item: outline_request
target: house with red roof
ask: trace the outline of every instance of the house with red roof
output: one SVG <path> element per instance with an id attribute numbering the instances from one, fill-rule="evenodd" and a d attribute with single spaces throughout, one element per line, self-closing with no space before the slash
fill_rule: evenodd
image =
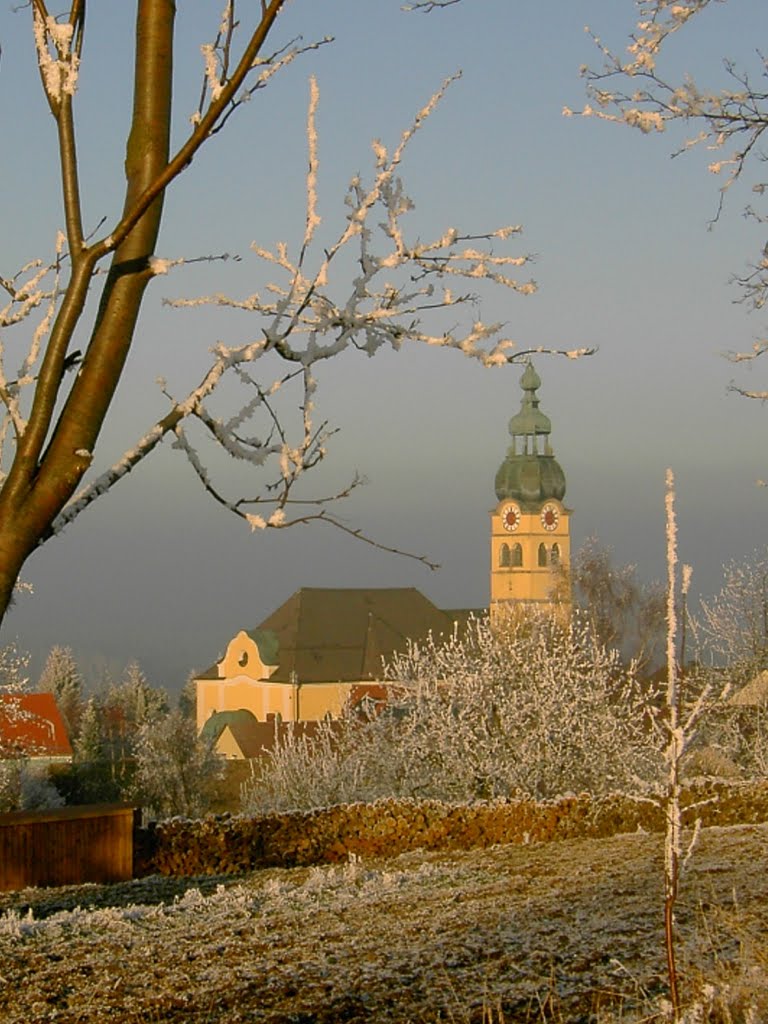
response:
<path id="1" fill-rule="evenodd" d="M 0 694 L 0 758 L 25 757 L 40 763 L 65 763 L 71 761 L 73 753 L 63 718 L 52 693 L 25 692 Z"/>

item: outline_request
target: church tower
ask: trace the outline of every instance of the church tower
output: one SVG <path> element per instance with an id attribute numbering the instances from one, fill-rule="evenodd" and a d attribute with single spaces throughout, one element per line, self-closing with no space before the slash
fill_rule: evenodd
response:
<path id="1" fill-rule="evenodd" d="M 496 475 L 495 486 L 498 503 L 491 513 L 491 618 L 504 606 L 520 602 L 539 605 L 549 603 L 554 582 L 553 567 L 570 565 L 569 510 L 563 504 L 566 487 L 565 474 L 555 458 L 549 440 L 551 421 L 539 408 L 537 392 L 541 385 L 539 376 L 529 360 L 520 382 L 523 393 L 520 411 L 510 419 L 509 430 L 513 440 Z"/>

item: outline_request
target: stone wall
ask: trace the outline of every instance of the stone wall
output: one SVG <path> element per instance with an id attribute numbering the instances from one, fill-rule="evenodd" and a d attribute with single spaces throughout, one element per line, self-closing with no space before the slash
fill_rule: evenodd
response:
<path id="1" fill-rule="evenodd" d="M 454 805 L 435 801 L 385 800 L 370 804 L 339 805 L 310 812 L 297 812 L 250 817 L 223 815 L 196 820 L 172 819 L 137 830 L 134 858 L 136 875 L 159 874 L 180 876 L 239 873 L 260 867 L 287 867 L 347 861 L 350 857 L 391 857 L 410 850 L 461 850 L 507 843 L 526 844 L 574 838 L 598 838 L 640 830 L 662 831 L 664 817 L 661 807 L 648 800 L 618 795 L 593 800 L 585 794 L 542 803 L 521 799 Z M 685 823 L 691 825 L 699 817 L 703 826 L 768 821 L 768 784 L 730 785 L 723 783 L 701 783 L 684 793 Z"/>

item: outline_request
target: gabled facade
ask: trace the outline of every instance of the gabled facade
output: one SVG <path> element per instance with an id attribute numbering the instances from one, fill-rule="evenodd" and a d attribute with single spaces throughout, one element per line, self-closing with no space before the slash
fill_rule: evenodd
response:
<path id="1" fill-rule="evenodd" d="M 346 703 L 382 699 L 381 683 L 383 660 L 407 649 L 409 640 L 419 641 L 430 635 L 450 635 L 456 621 L 467 618 L 467 612 L 448 613 L 440 610 L 415 588 L 336 589 L 332 588 L 301 588 L 253 631 L 240 631 L 229 643 L 221 659 L 197 678 L 197 724 L 201 731 L 212 714 L 247 709 L 260 724 L 277 715 L 282 722 L 308 722 L 339 716 Z"/>
<path id="2" fill-rule="evenodd" d="M 273 749 L 276 740 L 283 740 L 290 729 L 295 738 L 307 737 L 312 738 L 321 726 L 317 721 L 288 723 L 272 718 L 266 722 L 258 721 L 250 711 L 243 709 L 235 711 L 226 711 L 213 713 L 205 723 L 200 734 L 201 738 L 209 744 L 214 751 L 228 760 L 252 759 L 259 757 L 266 751 Z"/>
<path id="3" fill-rule="evenodd" d="M 0 694 L 0 757 L 23 757 L 47 763 L 66 762 L 71 761 L 73 752 L 64 721 L 52 693 Z"/>

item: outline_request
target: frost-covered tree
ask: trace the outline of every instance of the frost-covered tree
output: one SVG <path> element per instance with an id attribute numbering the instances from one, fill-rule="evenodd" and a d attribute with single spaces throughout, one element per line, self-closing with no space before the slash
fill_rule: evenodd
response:
<path id="1" fill-rule="evenodd" d="M 167 696 L 164 691 L 151 687 L 137 662 L 132 662 L 125 670 L 123 677 L 119 683 L 111 685 L 102 698 L 101 705 L 102 736 L 111 765 L 113 777 L 125 782 L 129 775 L 141 729 L 145 726 L 154 724 L 168 712 Z"/>
<path id="2" fill-rule="evenodd" d="M 48 779 L 45 770 L 31 765 L 24 751 L 20 751 L 9 737 L 8 726 L 31 717 L 30 713 L 23 708 L 21 698 L 26 690 L 28 682 L 27 672 L 29 657 L 13 643 L 0 648 L 0 813 L 8 811 L 61 806 L 63 800 Z"/>
<path id="3" fill-rule="evenodd" d="M 93 763 L 104 759 L 104 747 L 102 733 L 101 716 L 95 698 L 90 698 L 84 707 L 81 719 L 81 726 L 79 734 L 74 745 L 74 752 L 77 761 L 83 763 Z"/>
<path id="4" fill-rule="evenodd" d="M 713 599 L 701 601 L 701 640 L 719 665 L 727 667 L 730 676 L 736 682 L 744 682 L 751 676 L 768 667 L 768 548 L 755 551 L 748 560 L 726 564 L 723 571 L 723 587 Z"/>
<path id="5" fill-rule="evenodd" d="M 90 697 L 83 707 L 79 732 L 73 745 L 74 758 L 69 770 L 60 772 L 57 776 L 57 786 L 66 796 L 66 802 L 78 804 L 116 801 L 124 797 L 130 782 L 130 773 L 126 769 L 125 762 L 120 760 L 123 748 L 109 728 L 117 723 L 107 715 L 104 700 L 100 697 Z"/>
<path id="6" fill-rule="evenodd" d="M 79 728 L 83 704 L 83 681 L 71 648 L 56 645 L 51 649 L 37 684 L 38 691 L 53 693 L 63 717 L 71 740 L 76 738 Z"/>
<path id="7" fill-rule="evenodd" d="M 633 661 L 639 674 L 644 674 L 657 662 L 663 649 L 665 630 L 665 594 L 660 584 L 645 584 L 638 580 L 636 565 L 616 565 L 612 550 L 602 545 L 594 538 L 590 538 L 576 553 L 567 569 L 562 567 L 559 590 L 580 609 L 594 637 L 607 648 L 618 650 L 626 662 Z"/>
<path id="8" fill-rule="evenodd" d="M 768 774 L 768 698 L 762 690 L 760 674 L 768 670 L 768 549 L 758 549 L 746 560 L 728 563 L 723 569 L 723 584 L 718 594 L 710 600 L 702 599 L 697 624 L 698 637 L 707 666 L 711 689 L 720 692 L 726 687 L 722 697 L 709 706 L 701 731 L 702 743 L 724 759 L 725 770 L 738 771 L 743 778 L 765 778 Z"/>
<path id="9" fill-rule="evenodd" d="M 64 805 L 64 799 L 49 778 L 45 767 L 35 765 L 25 758 L 18 758 L 6 761 L 0 761 L 0 814 L 12 811 L 58 808 Z"/>
<path id="10" fill-rule="evenodd" d="M 168 711 L 168 698 L 164 691 L 150 686 L 138 662 L 134 661 L 126 667 L 122 681 L 113 691 L 116 701 L 123 707 L 127 719 L 134 727 L 139 728 L 155 721 Z"/>
<path id="11" fill-rule="evenodd" d="M 178 702 L 178 707 L 182 714 L 186 717 L 196 721 L 197 697 L 196 675 L 193 670 L 189 675 L 179 695 Z"/>
<path id="12" fill-rule="evenodd" d="M 8 734 L 6 725 L 27 715 L 21 704 L 21 697 L 26 690 L 28 682 L 27 670 L 29 663 L 29 655 L 19 649 L 14 642 L 0 648 L 0 759 L 16 756 L 16 751 L 7 738 Z"/>
<path id="13" fill-rule="evenodd" d="M 254 243 L 255 260 L 270 273 L 261 291 L 242 297 L 213 296 L 181 304 L 213 303 L 255 314 L 244 343 L 214 346 L 210 367 L 191 391 L 175 395 L 162 383 L 168 410 L 111 466 L 99 464 L 98 442 L 134 340 L 142 301 L 151 282 L 184 262 L 182 255 L 164 257 L 156 252 L 166 193 L 182 173 L 194 173 L 194 156 L 279 72 L 330 39 L 301 42 L 280 39 L 288 0 L 241 5 L 225 0 L 222 16 L 212 7 L 212 40 L 202 46 L 201 91 L 185 98 L 192 119 L 184 125 L 174 116 L 173 67 L 185 57 L 174 39 L 175 0 L 136 0 L 134 34 L 111 41 L 134 50 L 133 110 L 125 141 L 124 206 L 99 221 L 80 186 L 79 145 L 89 126 L 77 121 L 79 72 L 90 56 L 84 42 L 93 20 L 110 15 L 77 0 L 54 12 L 45 0 L 32 0 L 22 7 L 33 35 L 43 93 L 53 121 L 59 152 L 62 230 L 51 227 L 51 254 L 0 275 L 7 302 L 0 312 L 0 355 L 0 616 L 4 613 L 25 559 L 125 476 L 166 438 L 185 455 L 207 492 L 256 530 L 318 519 L 359 535 L 333 513 L 332 495 L 299 502 L 292 494 L 295 481 L 322 460 L 333 429 L 313 416 L 318 366 L 347 351 L 373 355 L 382 347 L 400 348 L 407 340 L 456 349 L 489 365 L 499 365 L 522 355 L 502 333 L 502 325 L 473 321 L 457 327 L 454 308 L 472 302 L 482 282 L 523 294 L 534 292 L 534 282 L 516 277 L 529 258 L 507 247 L 521 230 L 516 225 L 479 233 L 450 227 L 429 238 L 409 238 L 405 218 L 413 206 L 398 176 L 406 148 L 449 86 L 447 82 L 422 107 L 394 147 L 374 142 L 371 177 L 353 176 L 348 190 L 346 219 L 333 239 L 319 242 L 317 84 L 310 84 L 306 202 L 295 245 Z M 244 496 L 225 495 L 197 454 L 194 429 L 230 456 L 265 470 L 261 489 Z M 240 388 L 241 401 L 223 415 L 213 411 L 213 395 Z M 451 321 L 439 320 L 439 310 L 450 310 Z M 102 61 L 107 76 L 115 74 L 111 63 Z M 95 85 L 111 91 L 113 81 Z"/>
<path id="14" fill-rule="evenodd" d="M 635 0 L 637 23 L 624 52 L 618 51 L 595 34 L 594 39 L 604 58 L 601 68 L 583 67 L 590 103 L 579 113 L 632 127 L 647 135 L 666 132 L 679 124 L 686 133 L 674 156 L 694 150 L 705 153 L 708 171 L 720 178 L 719 201 L 714 219 L 719 219 L 727 193 L 742 179 L 751 194 L 744 215 L 760 225 L 768 220 L 763 203 L 766 195 L 764 134 L 768 126 L 768 93 L 765 88 L 768 60 L 759 42 L 765 27 L 762 5 L 729 5 L 733 10 L 724 12 L 725 0 Z M 711 66 L 707 84 L 691 73 L 691 68 L 681 66 L 675 39 L 703 17 L 739 17 L 745 39 L 755 38 L 754 50 L 742 55 L 726 54 Z M 768 248 L 762 247 L 746 273 L 735 277 L 743 301 L 756 310 L 764 309 L 768 296 Z M 729 353 L 734 362 L 756 359 L 768 351 L 768 341 L 761 339 L 749 351 Z M 768 392 L 733 388 L 747 397 L 767 399 Z"/>
<path id="15" fill-rule="evenodd" d="M 195 723 L 177 708 L 163 717 L 146 723 L 140 730 L 136 745 L 136 772 L 133 791 L 151 817 L 161 818 L 179 815 L 190 817 L 200 816 L 209 810 L 213 785 L 222 775 L 222 760 L 205 741 L 198 736 Z"/>
<path id="16" fill-rule="evenodd" d="M 390 796 L 432 798 L 461 801 L 519 794 L 542 799 L 580 790 L 598 793 L 643 787 L 659 779 L 660 758 L 650 726 L 649 709 L 632 672 L 622 667 L 616 651 L 606 651 L 585 625 L 533 614 L 507 628 L 492 628 L 487 620 L 472 620 L 465 633 L 455 633 L 446 643 L 433 638 L 393 660 L 386 672 L 392 688 L 389 703 L 380 714 L 363 715 L 350 711 L 341 722 L 322 723 L 316 736 L 288 734 L 258 765 L 243 797 L 246 808 L 301 807 Z"/>

